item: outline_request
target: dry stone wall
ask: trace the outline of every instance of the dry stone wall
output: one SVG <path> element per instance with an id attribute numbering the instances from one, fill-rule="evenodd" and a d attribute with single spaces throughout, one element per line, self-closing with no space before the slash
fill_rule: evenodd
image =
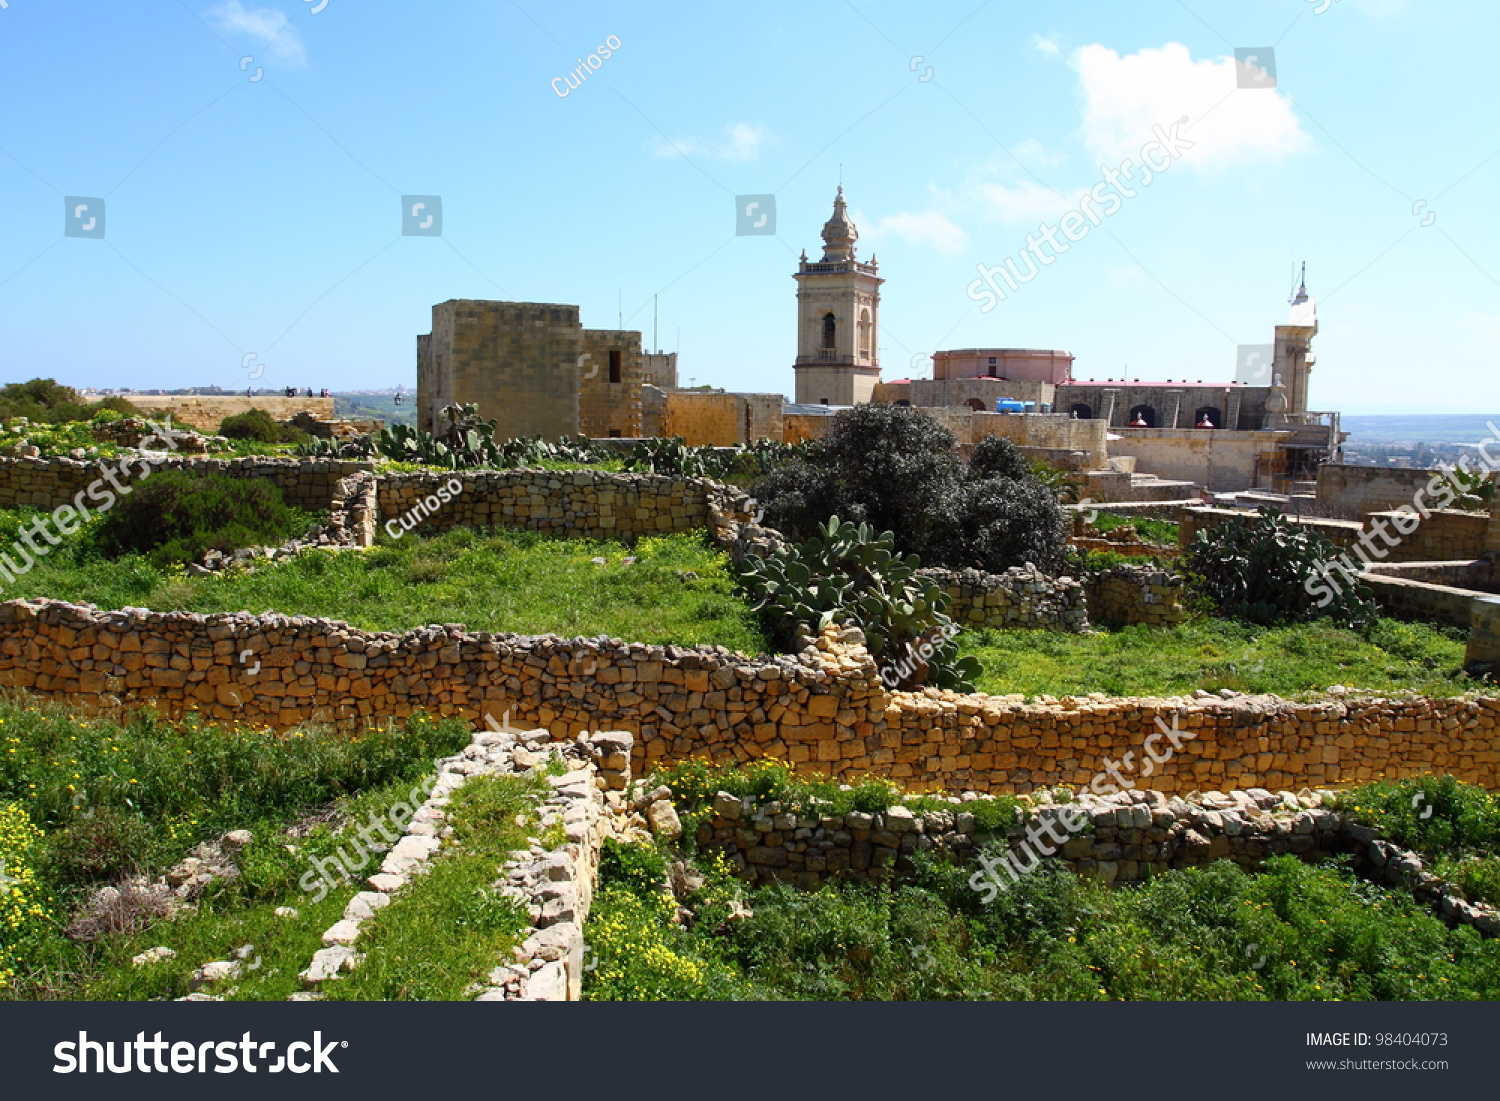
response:
<path id="1" fill-rule="evenodd" d="M 910 694 L 887 691 L 857 629 L 829 630 L 799 655 L 751 658 L 724 650 L 466 632 L 455 626 L 431 626 L 400 635 L 361 632 L 338 622 L 302 617 L 106 611 L 50 601 L 0 603 L 0 684 L 87 707 L 152 706 L 174 717 L 195 712 L 208 721 L 288 728 L 310 722 L 356 725 L 424 712 L 481 721 L 486 714 L 567 737 L 600 728 L 634 733 L 636 768 L 701 754 L 722 762 L 772 756 L 844 779 L 879 771 L 911 790 L 1022 792 L 1056 784 L 1085 785 L 1109 764 L 1134 754 L 1137 786 L 1168 793 L 1230 788 L 1352 784 L 1376 778 L 1449 773 L 1465 782 L 1500 788 L 1500 698 L 1384 699 L 1348 697 L 1303 704 L 1270 697 L 1159 699 L 1062 698 L 1038 701 L 928 689 Z M 1143 753 L 1158 721 L 1180 723 L 1185 746 L 1170 762 L 1147 772 Z"/>
<path id="2" fill-rule="evenodd" d="M 716 532 L 731 519 L 749 522 L 748 498 L 738 490 L 707 480 L 648 474 L 632 474 L 591 471 L 520 470 L 405 473 L 382 475 L 379 488 L 380 524 L 391 534 L 401 531 L 400 518 L 424 511 L 417 527 L 429 531 L 445 531 L 456 527 L 509 526 L 571 537 L 622 538 L 702 530 Z M 450 499 L 444 502 L 438 495 L 443 489 Z"/>
<path id="3" fill-rule="evenodd" d="M 1083 586 L 1070 577 L 1051 577 L 1029 564 L 997 575 L 974 570 L 923 569 L 919 575 L 938 584 L 949 598 L 948 614 L 961 626 L 1007 629 L 1043 629 L 1075 632 L 1088 630 L 1089 616 Z"/>
<path id="4" fill-rule="evenodd" d="M 153 464 L 155 471 L 182 470 L 199 474 L 210 473 L 239 478 L 262 478 L 277 485 L 289 505 L 311 511 L 329 509 L 333 499 L 340 494 L 340 482 L 354 475 L 373 471 L 373 465 L 366 462 L 248 457 L 221 460 L 167 457 Z M 100 463 L 61 458 L 0 458 L 0 508 L 31 507 L 50 510 L 73 502 L 74 498 L 103 475 Z M 106 460 L 112 467 L 119 460 Z"/>
<path id="5" fill-rule="evenodd" d="M 1173 869 L 1205 866 L 1223 858 L 1254 871 L 1269 857 L 1290 854 L 1312 862 L 1352 853 L 1356 872 L 1407 889 L 1451 921 L 1474 926 L 1485 936 L 1500 935 L 1500 911 L 1465 901 L 1461 893 L 1427 870 L 1419 856 L 1399 848 L 1332 807 L 1333 792 L 1275 792 L 1257 788 L 1170 798 L 1157 791 L 1122 792 L 1101 797 L 1086 793 L 1066 804 L 1047 799 L 1019 808 L 1010 826 L 985 833 L 977 826 L 971 799 L 950 798 L 949 809 L 915 811 L 899 804 L 877 813 L 826 814 L 717 793 L 711 813 L 699 823 L 696 839 L 704 849 L 725 853 L 745 881 L 757 884 L 785 882 L 810 890 L 831 879 L 899 879 L 915 870 L 913 855 L 923 851 L 973 864 L 983 845 L 1009 848 L 1023 869 L 1042 859 L 1053 859 L 1105 884 L 1138 882 Z M 983 893 L 1007 888 L 1017 877 L 998 859 L 989 871 L 976 873 L 969 884 Z"/>
<path id="6" fill-rule="evenodd" d="M 1187 613 L 1181 602 L 1184 582 L 1182 577 L 1158 567 L 1121 565 L 1090 574 L 1086 583 L 1089 614 L 1095 623 L 1113 626 L 1145 625 L 1159 627 L 1175 626 L 1186 619 Z"/>

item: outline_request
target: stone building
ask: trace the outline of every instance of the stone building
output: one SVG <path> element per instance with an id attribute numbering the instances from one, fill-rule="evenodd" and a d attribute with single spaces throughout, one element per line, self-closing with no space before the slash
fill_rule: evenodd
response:
<path id="1" fill-rule="evenodd" d="M 639 331 L 583 329 L 577 305 L 451 299 L 433 307 L 433 332 L 418 337 L 418 426 L 428 431 L 439 431 L 441 409 L 450 404 L 476 403 L 483 418 L 497 420 L 500 439 L 540 435 L 554 440 L 563 436 L 630 437 L 642 434 L 642 389 L 646 366 Z"/>
<path id="2" fill-rule="evenodd" d="M 842 186 L 838 187 L 833 215 L 823 227 L 824 252 L 821 261 L 810 262 L 804 249 L 794 278 L 797 282 L 797 355 L 794 368 L 796 403 L 844 406 L 870 401 L 880 378 L 878 353 L 880 285 L 876 258 L 865 264 L 856 257 L 857 228 L 848 217 Z"/>

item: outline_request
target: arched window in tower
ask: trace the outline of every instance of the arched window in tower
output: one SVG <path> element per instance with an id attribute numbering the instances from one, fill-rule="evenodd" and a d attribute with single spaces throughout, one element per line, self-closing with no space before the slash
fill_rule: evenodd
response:
<path id="1" fill-rule="evenodd" d="M 873 360 L 872 335 L 873 327 L 869 308 L 863 308 L 860 313 L 858 328 L 860 356 L 867 362 Z"/>
<path id="2" fill-rule="evenodd" d="M 836 320 L 834 314 L 830 312 L 824 315 L 822 323 L 822 342 L 821 347 L 825 350 L 834 350 L 836 346 Z"/>

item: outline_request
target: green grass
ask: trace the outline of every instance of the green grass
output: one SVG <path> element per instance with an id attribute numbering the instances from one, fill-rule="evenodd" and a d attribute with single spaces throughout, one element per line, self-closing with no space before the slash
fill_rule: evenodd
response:
<path id="1" fill-rule="evenodd" d="M 20 933 L 0 927 L 0 979 L 9 966 L 17 975 L 0 984 L 0 997 L 21 999 L 180 997 L 193 969 L 247 943 L 255 944 L 264 964 L 246 975 L 244 996 L 286 996 L 318 945 L 318 938 L 356 888 L 342 884 L 317 903 L 303 883 L 314 857 L 327 856 L 348 840 L 325 823 L 301 830 L 295 839 L 282 831 L 312 815 L 338 820 L 382 814 L 432 768 L 433 759 L 456 752 L 470 737 L 465 723 L 416 717 L 399 726 L 372 729 L 355 738 L 313 730 L 284 735 L 164 722 L 145 714 L 121 724 L 88 718 L 22 698 L 0 698 L 0 808 L 23 815 L 43 836 L 23 855 L 45 896 L 44 919 Z M 212 883 L 193 912 L 134 933 L 110 935 L 91 944 L 74 942 L 63 934 L 77 907 L 95 890 L 135 873 L 155 878 L 197 845 L 235 829 L 249 829 L 255 840 L 236 857 L 240 878 Z M 157 944 L 176 949 L 179 958 L 139 970 L 129 967 L 129 957 Z M 303 912 L 296 920 L 275 919 L 272 911 L 285 904 Z M 17 845 L 0 835 L 0 858 Z"/>
<path id="2" fill-rule="evenodd" d="M 86 530 L 60 546 L 1 594 L 7 599 L 42 596 L 112 608 L 129 606 L 201 612 L 274 612 L 340 619 L 364 630 L 400 632 L 433 623 L 463 623 L 472 631 L 619 637 L 631 642 L 721 645 L 754 655 L 767 649 L 753 615 L 735 594 L 726 557 L 695 534 L 643 538 L 632 548 L 619 541 L 565 540 L 525 531 L 489 532 L 458 529 L 428 539 L 411 534 L 394 541 L 382 533 L 380 545 L 368 552 L 309 553 L 289 562 L 257 565 L 256 570 L 196 579 L 153 567 L 139 556 L 105 559 L 93 548 Z M 0 514 L 0 531 L 20 520 L 20 514 Z"/>
<path id="3" fill-rule="evenodd" d="M 1432 872 L 1457 887 L 1466 899 L 1500 906 L 1500 855 L 1495 855 L 1500 842 L 1500 797 L 1475 786 L 1462 784 L 1448 776 L 1429 776 L 1397 781 L 1376 781 L 1340 796 L 1340 808 L 1397 843 L 1415 850 L 1431 865 Z"/>
<path id="4" fill-rule="evenodd" d="M 1049 862 L 985 907 L 965 882 L 969 869 L 926 863 L 915 882 L 894 887 L 844 883 L 806 893 L 782 886 L 746 890 L 732 880 L 725 865 L 700 864 L 707 883 L 686 900 L 695 917 L 678 925 L 639 856 L 608 865 L 586 934 L 598 953 L 598 967 L 586 977 L 585 996 L 600 1000 L 753 998 L 781 1000 L 1490 1000 L 1500 994 L 1500 942 L 1483 940 L 1470 928 L 1451 929 L 1402 894 L 1370 885 L 1337 867 L 1310 867 L 1291 857 L 1272 858 L 1256 876 L 1224 860 L 1208 868 L 1174 871 L 1137 887 L 1108 889 Z M 752 913 L 728 918 L 736 901 Z"/>
<path id="5" fill-rule="evenodd" d="M 516 823 L 531 818 L 537 802 L 551 790 L 535 776 L 494 776 L 472 779 L 456 792 L 447 812 L 455 835 L 420 875 L 362 927 L 358 947 L 363 957 L 355 973 L 326 987 L 331 1000 L 461 1000 L 498 965 L 510 962 L 510 951 L 530 921 L 517 902 L 498 894 L 492 885 L 511 851 L 527 848 L 528 829 Z"/>
<path id="6" fill-rule="evenodd" d="M 1120 527 L 1129 525 L 1135 528 L 1142 541 L 1161 545 L 1178 546 L 1180 526 L 1177 522 L 1156 520 L 1144 517 L 1130 517 L 1108 513 L 1099 513 L 1093 523 L 1093 527 L 1102 534 L 1111 532 Z"/>
<path id="7" fill-rule="evenodd" d="M 994 694 L 1050 695 L 1175 696 L 1201 689 L 1273 694 L 1289 698 L 1307 698 L 1336 685 L 1381 692 L 1409 690 L 1432 696 L 1452 696 L 1476 689 L 1478 683 L 1462 675 L 1465 646 L 1462 634 L 1455 630 L 1382 619 L 1366 635 L 1317 623 L 1266 629 L 1226 620 L 1199 618 L 1170 629 L 1134 627 L 1087 636 L 1048 632 L 966 632 L 958 637 L 960 653 L 975 656 L 984 668 L 977 688 Z"/>

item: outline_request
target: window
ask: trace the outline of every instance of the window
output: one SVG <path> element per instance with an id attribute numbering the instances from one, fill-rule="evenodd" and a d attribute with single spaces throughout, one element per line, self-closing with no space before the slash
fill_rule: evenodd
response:
<path id="1" fill-rule="evenodd" d="M 967 399 L 966 405 L 972 410 L 976 412 L 981 412 L 985 411 L 985 404 L 981 399 L 975 398 Z"/>
<path id="2" fill-rule="evenodd" d="M 609 356 L 609 382 L 613 384 L 617 384 L 621 382 L 622 370 L 622 352 L 618 350 L 610 350 L 608 354 Z"/>
<path id="3" fill-rule="evenodd" d="M 1076 403 L 1071 406 L 1070 411 L 1072 417 L 1076 419 L 1086 420 L 1093 419 L 1093 412 L 1090 406 L 1083 403 Z"/>
<path id="4" fill-rule="evenodd" d="M 608 438 L 622 438 L 622 431 L 619 429 L 612 429 L 614 428 L 608 430 Z"/>
<path id="5" fill-rule="evenodd" d="M 832 312 L 824 315 L 822 322 L 822 348 L 826 350 L 836 349 L 836 319 Z"/>
<path id="6" fill-rule="evenodd" d="M 1217 407 L 1203 407 L 1198 410 L 1194 417 L 1194 426 L 1202 425 L 1205 420 L 1215 428 L 1223 428 L 1224 420 L 1222 412 Z"/>
<path id="7" fill-rule="evenodd" d="M 1156 412 L 1153 408 L 1147 405 L 1138 405 L 1130 410 L 1127 426 L 1156 428 L 1159 424 Z"/>

